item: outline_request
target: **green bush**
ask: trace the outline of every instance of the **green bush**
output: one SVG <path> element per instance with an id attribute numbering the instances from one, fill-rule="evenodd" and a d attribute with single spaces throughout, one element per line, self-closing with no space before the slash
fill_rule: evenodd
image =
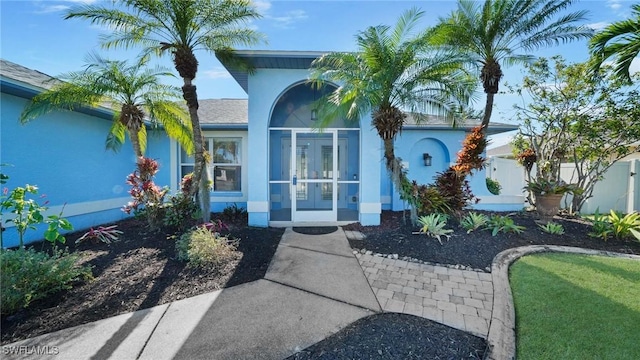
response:
<path id="1" fill-rule="evenodd" d="M 71 289 L 73 282 L 92 279 L 91 267 L 77 265 L 79 258 L 78 254 L 71 254 L 58 250 L 52 255 L 42 252 L 38 252 L 32 249 L 20 249 L 18 250 L 0 250 L 0 257 L 1 301 L 3 314 L 10 314 L 28 306 L 33 301 L 44 298 L 60 290 Z"/>
<path id="2" fill-rule="evenodd" d="M 201 212 L 197 204 L 191 200 L 188 196 L 183 195 L 183 193 L 179 193 L 170 197 L 170 201 L 165 204 L 164 223 L 170 230 L 178 232 L 184 232 L 194 224 L 201 216 Z"/>
<path id="3" fill-rule="evenodd" d="M 176 249 L 178 253 L 178 259 L 189 262 L 189 264 L 196 267 L 210 265 L 217 265 L 232 258 L 236 249 L 236 242 L 209 230 L 206 227 L 200 226 L 182 235 L 176 243 Z"/>
<path id="4" fill-rule="evenodd" d="M 500 183 L 496 180 L 490 178 L 486 178 L 486 185 L 489 192 L 494 195 L 499 195 L 502 188 L 501 187 Z"/>

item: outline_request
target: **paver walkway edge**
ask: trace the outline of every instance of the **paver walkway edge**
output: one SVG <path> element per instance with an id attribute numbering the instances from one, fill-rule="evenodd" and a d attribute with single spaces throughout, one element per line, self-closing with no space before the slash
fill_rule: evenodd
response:
<path id="1" fill-rule="evenodd" d="M 496 360 L 511 360 L 516 358 L 515 312 L 508 274 L 509 266 L 519 258 L 529 254 L 547 252 L 559 252 L 579 254 L 607 256 L 640 260 L 640 256 L 565 246 L 535 245 L 508 249 L 498 254 L 493 260 L 491 273 L 493 281 L 494 293 L 494 303 L 488 337 L 488 350 L 487 359 Z"/>

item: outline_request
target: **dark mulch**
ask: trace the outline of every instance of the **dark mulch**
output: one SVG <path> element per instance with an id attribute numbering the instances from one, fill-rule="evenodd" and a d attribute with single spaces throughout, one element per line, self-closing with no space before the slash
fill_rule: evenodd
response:
<path id="1" fill-rule="evenodd" d="M 397 254 L 401 257 L 409 257 L 423 261 L 442 264 L 459 265 L 489 271 L 493 258 L 502 251 L 511 248 L 530 245 L 555 245 L 570 246 L 632 254 L 640 254 L 640 242 L 633 240 L 619 240 L 612 238 L 606 241 L 588 236 L 590 225 L 579 217 L 557 216 L 552 221 L 562 224 L 565 230 L 565 235 L 553 235 L 545 232 L 537 226 L 538 217 L 532 212 L 518 212 L 510 214 L 516 224 L 526 227 L 522 234 L 508 233 L 500 233 L 495 237 L 488 231 L 476 231 L 469 234 L 451 220 L 448 227 L 455 230 L 449 241 L 443 239 L 442 246 L 436 239 L 422 235 L 412 235 L 418 229 L 412 225 L 408 219 L 404 221 L 402 212 L 383 211 L 380 226 L 362 226 L 358 224 L 347 225 L 344 229 L 358 230 L 367 236 L 364 241 L 350 240 L 351 248 L 371 250 L 375 253 L 390 254 Z"/>
<path id="2" fill-rule="evenodd" d="M 334 335 L 288 358 L 293 360 L 320 359 L 391 359 L 482 359 L 487 345 L 484 340 L 472 335 L 426 319 L 406 314 L 386 313 L 371 316 L 358 320 Z"/>
<path id="3" fill-rule="evenodd" d="M 237 257 L 223 266 L 209 269 L 191 269 L 175 259 L 174 239 L 166 234 L 154 234 L 144 231 L 145 225 L 133 219 L 118 222 L 119 228 L 125 232 L 123 239 L 111 245 L 97 244 L 84 244 L 76 247 L 72 244 L 80 234 L 69 236 L 70 250 L 82 253 L 86 263 L 92 265 L 95 280 L 31 305 L 29 309 L 8 317 L 2 317 L 2 344 L 61 329 L 259 279 L 263 277 L 284 230 L 247 227 L 246 219 L 229 218 L 231 236 L 240 238 Z M 527 228 L 522 234 L 500 234 L 494 237 L 487 231 L 478 231 L 468 234 L 452 222 L 453 236 L 441 245 L 435 239 L 411 234 L 418 229 L 403 221 L 403 213 L 384 211 L 380 226 L 347 225 L 346 229 L 362 231 L 367 237 L 362 241 L 350 241 L 353 248 L 370 250 L 376 253 L 392 254 L 434 263 L 458 265 L 488 270 L 494 256 L 504 249 L 533 244 L 548 244 L 574 246 L 627 253 L 640 254 L 640 242 L 611 239 L 607 242 L 588 237 L 589 226 L 579 219 L 566 217 L 554 219 L 565 227 L 566 234 L 561 236 L 546 234 L 535 225 L 536 217 L 529 213 L 514 213 L 513 217 L 516 223 Z M 410 315 L 394 314 L 379 314 L 357 321 L 329 338 L 293 356 L 293 359 L 441 359 L 484 358 L 486 342 L 465 332 Z M 319 233 L 329 230 L 303 228 L 296 230 Z"/>
<path id="4" fill-rule="evenodd" d="M 494 237 L 487 231 L 476 231 L 468 234 L 452 221 L 449 227 L 455 230 L 450 240 L 440 244 L 435 238 L 411 234 L 418 230 L 407 221 L 403 221 L 403 212 L 383 211 L 380 226 L 362 226 L 356 223 L 343 227 L 348 230 L 357 230 L 366 235 L 366 239 L 361 241 L 350 240 L 351 247 L 360 250 L 364 249 L 383 254 L 398 254 L 399 258 L 407 257 L 426 262 L 450 265 L 460 265 L 489 271 L 492 260 L 498 253 L 509 248 L 537 244 L 572 246 L 634 254 L 640 254 L 640 242 L 633 240 L 626 241 L 610 239 L 606 242 L 588 236 L 591 227 L 579 218 L 557 217 L 553 221 L 563 224 L 565 235 L 549 235 L 537 226 L 535 213 L 520 212 L 511 214 L 516 224 L 527 227 L 522 234 L 499 234 Z M 486 341 L 463 331 L 410 315 L 392 314 L 373 315 L 356 322 L 332 336 L 294 355 L 289 359 L 482 359 L 486 354 Z"/>
<path id="5" fill-rule="evenodd" d="M 75 246 L 75 240 L 83 234 L 79 232 L 67 236 L 68 251 L 81 253 L 84 263 L 92 266 L 94 280 L 76 286 L 72 289 L 33 303 L 27 309 L 10 316 L 2 316 L 1 323 L 2 344 L 11 342 L 133 311 L 139 310 L 263 278 L 283 233 L 284 229 L 247 227 L 244 217 L 223 219 L 229 226 L 228 232 L 232 238 L 238 239 L 237 251 L 233 259 L 218 267 L 204 268 L 188 268 L 185 263 L 176 259 L 175 237 L 163 232 L 155 233 L 145 231 L 145 224 L 135 219 L 129 219 L 118 222 L 118 229 L 124 232 L 120 240 L 111 244 L 82 244 Z M 39 250 L 43 245 L 38 244 L 34 247 Z"/>

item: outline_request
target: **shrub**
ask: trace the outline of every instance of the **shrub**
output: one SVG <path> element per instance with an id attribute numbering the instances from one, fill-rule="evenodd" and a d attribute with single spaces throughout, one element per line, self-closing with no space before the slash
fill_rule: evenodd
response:
<path id="1" fill-rule="evenodd" d="M 451 209 L 448 204 L 449 202 L 438 190 L 434 185 L 418 185 L 417 182 L 413 181 L 412 186 L 412 201 L 417 211 L 417 215 L 425 215 L 431 213 L 451 213 Z"/>
<path id="2" fill-rule="evenodd" d="M 445 228 L 447 224 L 447 216 L 443 214 L 437 214 L 435 213 L 419 217 L 418 222 L 422 227 L 419 232 L 435 238 L 436 238 L 442 246 L 442 236 L 446 237 L 448 241 L 450 237 L 449 234 L 453 232 L 453 230 Z"/>
<path id="3" fill-rule="evenodd" d="M 609 216 L 604 214 L 600 214 L 597 208 L 592 219 L 589 220 L 592 222 L 592 230 L 588 234 L 589 236 L 602 239 L 605 241 L 607 241 L 609 235 L 613 232 L 613 228 L 609 219 Z"/>
<path id="4" fill-rule="evenodd" d="M 468 181 L 465 175 L 456 171 L 452 167 L 444 172 L 438 173 L 436 177 L 435 187 L 442 197 L 447 200 L 447 204 L 450 214 L 457 214 L 470 204 L 480 201 L 473 194 Z"/>
<path id="5" fill-rule="evenodd" d="M 222 212 L 223 216 L 227 219 L 239 219 L 246 218 L 248 214 L 246 209 L 238 206 L 236 203 L 232 203 L 224 208 Z"/>
<path id="6" fill-rule="evenodd" d="M 183 232 L 193 226 L 196 221 L 200 218 L 201 211 L 196 203 L 183 193 L 179 193 L 170 197 L 169 202 L 165 204 L 164 225 L 168 227 L 173 231 L 179 232 Z"/>
<path id="7" fill-rule="evenodd" d="M 461 219 L 460 225 L 466 230 L 467 230 L 467 234 L 471 233 L 471 232 L 481 228 L 485 226 L 489 222 L 489 217 L 484 214 L 480 213 L 473 212 L 469 212 L 468 214 Z"/>
<path id="8" fill-rule="evenodd" d="M 549 221 L 544 225 L 538 224 L 538 225 L 544 232 L 555 235 L 561 235 L 565 233 L 564 228 L 562 224 L 557 223 Z"/>
<path id="9" fill-rule="evenodd" d="M 121 209 L 128 214 L 132 212 L 136 215 L 146 219 L 149 225 L 152 230 L 157 230 L 163 222 L 164 218 L 164 198 L 168 191 L 168 188 L 162 189 L 153 182 L 153 177 L 157 174 L 159 167 L 157 161 L 149 158 L 140 157 L 137 162 L 137 169 L 127 177 L 127 184 L 131 186 L 129 193 L 134 199 Z"/>
<path id="10" fill-rule="evenodd" d="M 515 224 L 514 220 L 508 216 L 496 215 L 492 215 L 489 219 L 485 229 L 491 230 L 492 236 L 496 236 L 499 232 L 508 233 L 522 233 L 526 227 L 520 226 Z"/>
<path id="11" fill-rule="evenodd" d="M 19 236 L 19 247 L 24 248 L 24 235 L 28 229 L 36 229 L 36 225 L 41 224 L 48 224 L 48 228 L 44 232 L 45 239 L 53 244 L 57 242 L 66 243 L 65 237 L 60 234 L 60 230 L 73 230 L 72 224 L 66 219 L 62 217 L 62 211 L 57 215 L 50 215 L 45 218 L 43 214 L 49 208 L 46 207 L 47 201 L 40 205 L 35 199 L 28 197 L 38 195 L 38 186 L 26 184 L 25 187 L 17 187 L 10 191 L 6 187 L 0 197 L 0 212 L 15 214 L 13 218 L 8 219 L 5 221 L 14 223 Z M 0 232 L 0 248 L 3 246 L 2 241 L 2 235 Z M 8 178 L 5 174 L 4 181 L 6 182 Z M 2 221 L 2 216 L 0 216 L 0 224 Z M 45 194 L 39 197 L 45 197 Z"/>
<path id="12" fill-rule="evenodd" d="M 118 240 L 119 236 L 123 234 L 123 232 L 116 229 L 118 225 L 113 225 L 109 226 L 100 226 L 96 228 L 92 228 L 75 241 L 77 244 L 86 240 L 92 240 L 94 243 L 99 241 L 104 243 L 109 244 L 113 241 Z"/>
<path id="13" fill-rule="evenodd" d="M 490 178 L 486 178 L 486 185 L 489 192 L 494 195 L 499 195 L 501 190 L 501 186 L 500 183 L 496 180 Z"/>
<path id="14" fill-rule="evenodd" d="M 611 210 L 609 218 L 614 235 L 618 238 L 625 238 L 633 236 L 640 241 L 640 214 L 636 212 L 630 213 L 622 216 L 622 214 Z"/>
<path id="15" fill-rule="evenodd" d="M 232 258 L 236 249 L 236 242 L 231 240 L 227 237 L 220 236 L 219 233 L 212 232 L 203 226 L 199 226 L 182 235 L 176 243 L 176 249 L 178 253 L 178 259 L 189 262 L 189 265 L 198 267 L 202 266 L 219 264 Z"/>
<path id="16" fill-rule="evenodd" d="M 37 252 L 32 249 L 19 249 L 14 251 L 10 250 L 0 250 L 0 258 L 1 270 L 0 274 L 2 314 L 10 314 L 28 306 L 33 301 L 44 298 L 60 290 L 71 289 L 73 282 L 92 279 L 90 267 L 77 265 L 79 259 L 78 255 L 57 250 L 51 255 L 44 252 Z"/>

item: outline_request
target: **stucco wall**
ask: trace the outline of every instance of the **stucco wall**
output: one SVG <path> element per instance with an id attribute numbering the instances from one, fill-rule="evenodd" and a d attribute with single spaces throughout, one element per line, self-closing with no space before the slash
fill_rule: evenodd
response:
<path id="1" fill-rule="evenodd" d="M 267 226 L 269 221 L 269 160 L 268 144 L 269 140 L 268 131 L 270 116 L 275 103 L 282 93 L 292 86 L 308 79 L 308 70 L 280 69 L 258 69 L 248 79 L 249 97 L 249 110 L 248 141 L 250 145 L 248 151 L 248 168 L 249 186 L 247 207 L 249 214 L 249 224 L 255 226 Z M 368 225 L 374 225 L 379 224 L 381 207 L 380 200 L 380 182 L 379 161 L 381 157 L 381 147 L 375 131 L 368 126 L 364 126 L 361 132 L 361 142 L 360 187 L 359 210 L 361 223 Z"/>
<path id="2" fill-rule="evenodd" d="M 74 112 L 55 112 L 37 119 L 23 126 L 19 123 L 18 118 L 26 102 L 25 99 L 3 93 L 0 98 L 0 163 L 12 165 L 2 168 L 2 172 L 10 176 L 9 182 L 3 186 L 10 188 L 27 184 L 38 185 L 40 194 L 45 194 L 46 198 L 38 199 L 39 202 L 49 201 L 50 213 L 58 214 L 64 205 L 63 215 L 69 219 L 77 231 L 94 225 L 121 219 L 127 216 L 119 209 L 129 200 L 128 189 L 125 183 L 126 176 L 135 169 L 135 157 L 128 142 L 118 154 L 105 150 L 105 139 L 110 127 L 110 121 Z M 6 225 L 7 215 L 3 215 L 3 225 L 8 228 L 3 234 L 4 247 L 18 245 L 18 234 L 12 224 Z M 28 242 L 43 238 L 44 227 L 40 227 L 36 230 L 28 230 L 25 235 Z"/>

